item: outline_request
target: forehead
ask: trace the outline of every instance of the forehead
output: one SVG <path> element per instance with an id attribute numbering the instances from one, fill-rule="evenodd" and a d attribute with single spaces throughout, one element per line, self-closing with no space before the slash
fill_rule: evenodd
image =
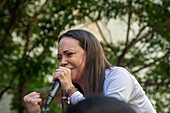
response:
<path id="1" fill-rule="evenodd" d="M 81 48 L 79 44 L 79 41 L 71 37 L 65 37 L 61 39 L 58 45 L 58 51 L 61 52 L 67 49 L 79 50 Z"/>

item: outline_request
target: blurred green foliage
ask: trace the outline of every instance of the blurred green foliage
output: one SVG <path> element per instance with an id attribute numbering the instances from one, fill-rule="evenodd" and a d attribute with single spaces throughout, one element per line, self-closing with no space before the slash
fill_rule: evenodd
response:
<path id="1" fill-rule="evenodd" d="M 137 33 L 132 36 L 120 37 L 126 40 L 116 44 L 110 43 L 102 43 L 105 54 L 108 60 L 114 65 L 123 66 L 133 72 L 141 84 L 150 99 L 159 113 L 169 113 L 169 86 L 170 82 L 169 78 L 170 72 L 169 52 L 170 48 L 169 40 L 170 42 L 170 10 L 169 12 L 170 0 L 122 0 L 118 1 L 112 0 L 41 0 L 1 0 L 0 3 L 0 99 L 3 95 L 6 92 L 14 95 L 12 106 L 12 109 L 16 110 L 20 113 L 26 112 L 23 101 L 23 96 L 29 92 L 36 90 L 36 89 L 48 86 L 49 82 L 46 75 L 52 75 L 58 65 L 56 56 L 54 52 L 57 49 L 56 42 L 61 31 L 66 30 L 73 26 L 78 25 L 88 19 L 92 22 L 103 21 L 106 25 L 112 19 L 120 19 L 122 23 L 126 23 L 129 28 L 127 32 L 133 31 L 132 24 L 137 22 L 139 28 Z"/>

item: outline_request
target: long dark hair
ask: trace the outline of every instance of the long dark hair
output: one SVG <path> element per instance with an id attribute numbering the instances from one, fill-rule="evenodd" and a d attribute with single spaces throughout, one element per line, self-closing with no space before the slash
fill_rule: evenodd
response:
<path id="1" fill-rule="evenodd" d="M 78 29 L 76 30 L 70 30 L 67 32 L 63 34 L 59 37 L 59 39 L 58 44 L 62 38 L 67 37 L 71 37 L 79 41 L 80 46 L 86 51 L 86 61 L 84 73 L 84 79 L 85 87 L 87 92 L 85 92 L 86 95 L 97 94 L 102 94 L 103 92 L 103 86 L 105 78 L 105 70 L 112 66 L 111 65 L 107 60 L 105 57 L 103 50 L 100 44 L 96 38 L 93 34 L 87 31 Z"/>

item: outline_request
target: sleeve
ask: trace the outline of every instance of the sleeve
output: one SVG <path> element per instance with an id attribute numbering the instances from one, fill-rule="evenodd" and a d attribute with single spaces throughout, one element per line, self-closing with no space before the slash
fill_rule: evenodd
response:
<path id="1" fill-rule="evenodd" d="M 73 105 L 85 99 L 86 98 L 82 95 L 84 94 L 82 94 L 78 91 L 75 92 L 69 97 L 71 102 Z"/>
<path id="2" fill-rule="evenodd" d="M 111 71 L 106 79 L 104 86 L 105 85 L 104 87 L 106 87 L 106 90 L 104 95 L 106 96 L 118 98 L 118 99 L 126 102 L 127 104 L 129 100 L 134 87 L 133 80 L 131 78 L 132 75 L 125 69 L 123 68 L 116 68 L 118 69 L 114 69 L 113 72 L 111 69 Z"/>

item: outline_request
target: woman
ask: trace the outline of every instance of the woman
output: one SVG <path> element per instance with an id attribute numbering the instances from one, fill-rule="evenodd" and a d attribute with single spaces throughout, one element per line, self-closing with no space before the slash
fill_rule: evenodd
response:
<path id="1" fill-rule="evenodd" d="M 106 59 L 101 46 L 97 40 L 94 35 L 87 31 L 83 30 L 70 30 L 59 37 L 58 46 L 58 53 L 59 67 L 56 71 L 53 78 L 53 84 L 57 78 L 60 81 L 62 90 L 65 91 L 72 104 L 75 104 L 85 99 L 85 97 L 96 94 L 100 94 L 105 96 L 114 97 L 127 103 L 138 113 L 156 113 L 156 112 L 151 103 L 145 94 L 142 88 L 133 75 L 132 75 L 125 69 L 121 67 L 111 67 L 110 63 Z M 34 102 L 37 107 L 33 106 L 37 109 L 38 108 L 38 104 L 41 100 L 36 92 L 29 94 L 24 97 L 24 101 L 26 102 L 28 109 L 32 111 L 31 104 L 32 106 Z M 80 92 L 74 87 L 73 82 L 79 84 L 84 93 Z"/>

